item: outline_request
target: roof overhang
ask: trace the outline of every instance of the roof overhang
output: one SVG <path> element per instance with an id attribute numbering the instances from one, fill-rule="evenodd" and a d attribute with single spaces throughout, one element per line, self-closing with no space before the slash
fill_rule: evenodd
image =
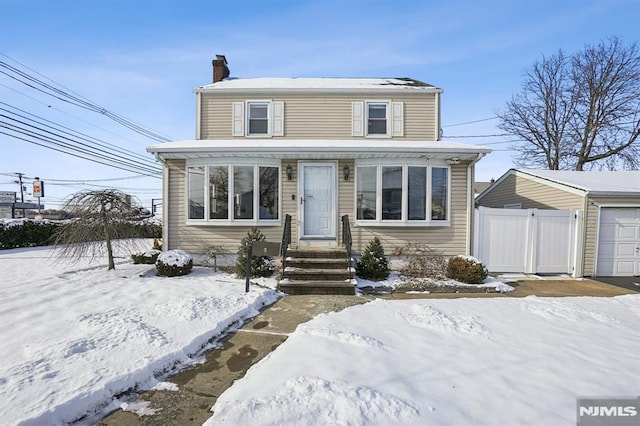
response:
<path id="1" fill-rule="evenodd" d="M 149 146 L 147 150 L 161 160 L 174 159 L 195 159 L 217 157 L 251 158 L 294 159 L 351 159 L 394 158 L 457 159 L 461 161 L 474 160 L 492 151 L 487 147 L 438 141 L 361 140 L 313 140 L 233 139 L 231 140 L 194 140 L 178 141 Z"/>

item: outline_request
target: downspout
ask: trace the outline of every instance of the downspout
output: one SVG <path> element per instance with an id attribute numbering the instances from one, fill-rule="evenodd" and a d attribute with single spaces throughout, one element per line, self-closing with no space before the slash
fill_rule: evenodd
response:
<path id="1" fill-rule="evenodd" d="M 169 216 L 168 212 L 169 206 L 169 167 L 167 163 L 158 153 L 154 153 L 155 158 L 163 165 L 163 171 L 162 208 L 162 231 L 163 249 L 167 250 L 169 246 L 169 222 L 168 220 Z"/>
<path id="2" fill-rule="evenodd" d="M 467 167 L 467 201 L 468 199 L 467 208 L 467 227 L 466 234 L 467 236 L 465 246 L 465 254 L 470 255 L 471 253 L 473 237 L 472 233 L 473 231 L 473 223 L 475 207 L 475 203 L 472 184 L 473 178 L 473 172 L 475 164 L 487 154 L 485 153 L 479 153 L 476 159 L 470 162 Z"/>

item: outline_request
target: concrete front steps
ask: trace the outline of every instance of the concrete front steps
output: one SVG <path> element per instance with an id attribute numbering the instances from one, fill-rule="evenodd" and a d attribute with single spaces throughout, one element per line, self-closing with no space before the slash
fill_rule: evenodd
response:
<path id="1" fill-rule="evenodd" d="M 350 283 L 353 274 L 349 269 L 349 263 L 347 259 L 346 249 L 306 249 L 288 250 L 283 273 L 283 278 L 278 285 L 278 289 L 286 294 L 299 295 L 319 294 L 330 295 L 355 295 L 355 285 Z"/>

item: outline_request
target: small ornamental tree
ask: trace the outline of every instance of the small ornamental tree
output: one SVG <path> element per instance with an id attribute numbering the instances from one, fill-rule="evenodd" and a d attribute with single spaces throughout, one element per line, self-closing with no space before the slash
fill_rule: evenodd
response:
<path id="1" fill-rule="evenodd" d="M 76 261 L 86 257 L 91 259 L 102 255 L 106 252 L 109 270 L 115 269 L 113 246 L 114 242 L 121 242 L 132 241 L 136 238 L 144 237 L 144 229 L 138 224 L 141 220 L 140 209 L 126 194 L 116 189 L 82 191 L 74 194 L 65 202 L 63 209 L 71 213 L 74 219 L 58 228 L 54 237 L 54 245 L 58 255 Z"/>
<path id="2" fill-rule="evenodd" d="M 377 236 L 371 241 L 369 242 L 362 254 L 360 261 L 357 262 L 356 273 L 360 278 L 372 280 L 385 280 L 389 275 L 388 262 L 384 252 L 384 248 Z"/>
<path id="3" fill-rule="evenodd" d="M 249 246 L 256 241 L 265 241 L 266 239 L 262 232 L 256 228 L 252 228 L 242 240 L 237 252 L 236 273 L 237 277 L 243 277 L 246 272 L 247 253 Z M 268 277 L 274 274 L 275 269 L 269 257 L 265 256 L 257 256 L 253 255 L 251 262 L 251 277 Z"/>

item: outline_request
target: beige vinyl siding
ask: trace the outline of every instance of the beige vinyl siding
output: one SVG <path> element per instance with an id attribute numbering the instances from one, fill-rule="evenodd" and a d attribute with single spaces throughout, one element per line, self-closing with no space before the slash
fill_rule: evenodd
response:
<path id="1" fill-rule="evenodd" d="M 298 239 L 297 214 L 299 202 L 297 193 L 298 171 L 297 160 L 283 160 L 281 164 L 282 176 L 282 201 L 281 205 L 282 223 L 284 226 L 284 219 L 286 214 L 290 214 L 292 218 L 291 229 L 291 241 L 292 247 L 295 247 Z M 288 165 L 291 165 L 293 172 L 291 181 L 288 180 L 286 173 L 286 169 Z M 283 228 L 278 228 L 282 234 Z"/>
<path id="2" fill-rule="evenodd" d="M 387 254 L 393 253 L 394 249 L 403 247 L 409 242 L 416 242 L 423 243 L 434 249 L 441 250 L 443 254 L 449 256 L 461 254 L 466 254 L 467 224 L 467 180 L 466 165 L 451 166 L 451 201 L 450 226 L 435 226 L 427 227 L 405 226 L 381 227 L 352 226 L 354 252 L 360 253 L 373 238 L 377 236 L 381 241 Z"/>
<path id="3" fill-rule="evenodd" d="M 583 276 L 594 276 L 597 238 L 599 219 L 599 210 L 597 205 L 590 198 L 586 205 L 586 211 L 584 216 L 585 228 L 584 226 L 583 257 Z"/>
<path id="4" fill-rule="evenodd" d="M 355 219 L 354 197 L 355 169 L 353 160 L 343 160 L 338 163 L 338 221 L 337 225 L 338 233 L 338 244 L 342 245 L 342 226 L 341 217 L 348 214 L 350 226 L 353 233 L 353 226 Z M 346 164 L 350 169 L 350 176 L 348 181 L 344 181 L 344 176 L 343 169 Z"/>
<path id="5" fill-rule="evenodd" d="M 435 140 L 438 134 L 435 95 L 421 93 L 397 95 L 391 95 L 383 93 L 379 94 L 348 95 L 334 94 L 293 94 L 272 96 L 261 94 L 256 96 L 202 93 L 201 139 L 232 139 L 232 102 L 251 100 L 275 100 L 284 101 L 284 139 L 361 139 L 352 135 L 352 101 L 387 100 L 404 103 L 404 136 L 395 138 L 411 140 Z"/>
<path id="6" fill-rule="evenodd" d="M 523 209 L 535 208 L 544 209 L 583 209 L 584 197 L 556 188 L 543 184 L 521 176 L 509 175 L 502 181 L 494 184 L 489 193 L 482 197 L 477 203 L 482 207 L 503 208 L 507 204 L 521 203 Z"/>
<path id="7" fill-rule="evenodd" d="M 380 226 L 374 227 L 354 226 L 354 160 L 342 160 L 337 163 L 338 184 L 337 245 L 341 245 L 342 232 L 340 218 L 345 214 L 349 216 L 355 253 L 360 253 L 374 236 L 379 236 L 389 254 L 397 247 L 402 247 L 411 241 L 424 243 L 435 249 L 442 250 L 446 255 L 465 254 L 467 220 L 466 205 L 467 188 L 466 183 L 466 165 L 451 167 L 451 215 L 450 226 L 417 227 L 413 226 Z M 204 254 L 210 246 L 222 246 L 227 253 L 236 253 L 240 241 L 252 227 L 250 226 L 186 225 L 186 197 L 185 160 L 169 160 L 169 206 L 168 239 L 165 243 L 166 249 L 182 249 L 194 254 Z M 282 176 L 281 201 L 281 223 L 283 224 L 286 213 L 292 215 L 292 248 L 297 247 L 298 234 L 297 219 L 299 205 L 298 188 L 298 165 L 296 160 L 282 160 L 281 165 Z M 283 226 L 259 226 L 268 241 L 281 242 Z M 343 175 L 343 168 L 345 164 L 349 166 L 351 174 L 349 180 L 345 181 Z M 294 178 L 289 182 L 286 173 L 286 168 L 289 164 L 292 168 Z"/>
<path id="8" fill-rule="evenodd" d="M 186 190 L 185 167 L 185 160 L 167 160 L 167 167 L 169 175 L 168 184 L 168 201 L 168 214 L 167 221 L 163 226 L 168 226 L 167 235 L 168 241 L 164 241 L 164 245 L 165 249 L 173 249 L 180 248 L 173 243 L 178 239 L 180 232 L 180 228 L 186 220 L 185 194 Z"/>

